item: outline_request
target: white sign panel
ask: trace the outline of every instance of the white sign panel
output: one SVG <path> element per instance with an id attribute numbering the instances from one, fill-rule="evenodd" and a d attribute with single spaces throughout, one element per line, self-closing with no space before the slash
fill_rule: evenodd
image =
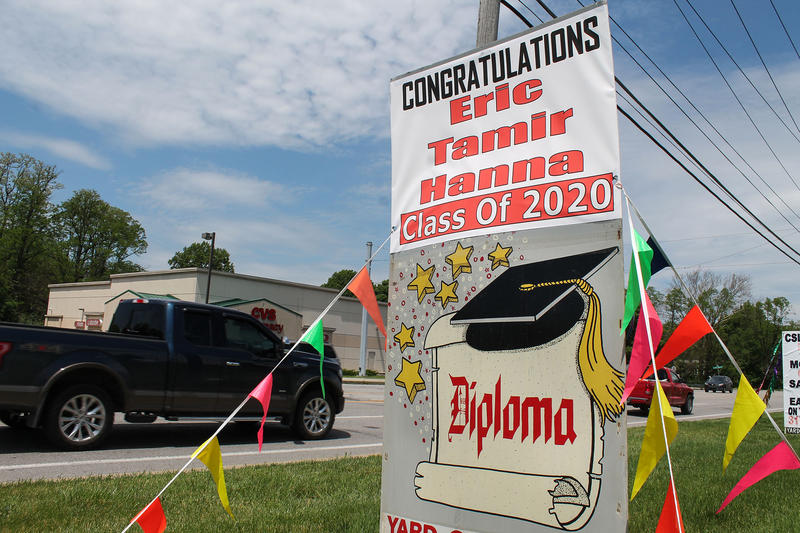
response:
<path id="1" fill-rule="evenodd" d="M 800 331 L 784 331 L 782 335 L 783 384 L 784 412 L 784 427 L 786 433 L 800 433 Z"/>
<path id="2" fill-rule="evenodd" d="M 400 225 L 392 239 L 392 252 L 438 242 L 487 233 L 620 218 L 620 194 L 611 184 L 618 171 L 618 139 L 614 77 L 605 5 L 449 61 L 399 78 L 391 82 L 392 176 L 392 222 Z"/>
<path id="3" fill-rule="evenodd" d="M 626 432 L 621 397 L 626 362 L 619 327 L 623 310 L 620 197 L 612 179 L 618 174 L 618 139 L 607 5 L 600 4 L 490 46 L 392 81 L 393 222 L 400 226 L 393 235 L 390 284 L 381 523 L 382 533 L 577 531 L 622 531 L 627 524 L 627 477 Z"/>

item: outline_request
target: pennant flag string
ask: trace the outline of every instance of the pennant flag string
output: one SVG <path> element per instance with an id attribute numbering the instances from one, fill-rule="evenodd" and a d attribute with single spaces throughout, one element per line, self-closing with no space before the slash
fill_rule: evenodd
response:
<path id="1" fill-rule="evenodd" d="M 646 369 L 650 366 L 651 356 L 660 341 L 663 330 L 663 326 L 645 290 L 644 296 L 645 300 L 641 307 L 647 307 L 647 313 L 650 318 L 649 326 L 653 335 L 652 343 L 648 346 L 645 319 L 646 314 L 643 310 L 639 316 L 630 360 L 627 372 L 624 390 L 619 405 L 623 405 Z"/>
<path id="2" fill-rule="evenodd" d="M 379 309 L 373 286 L 368 269 L 365 265 L 350 282 L 346 287 L 357 297 L 381 332 L 386 340 L 387 334 Z"/>
<path id="3" fill-rule="evenodd" d="M 723 460 L 723 473 L 727 467 L 735 451 L 766 409 L 766 405 L 758 396 L 743 374 L 741 373 L 735 401 L 730 421 Z"/>
<path id="4" fill-rule="evenodd" d="M 674 439 L 678 429 L 676 421 L 672 412 L 672 408 L 666 398 L 656 374 L 655 381 L 657 394 L 652 395 L 658 397 L 659 416 L 662 432 L 664 449 L 667 459 L 670 481 L 674 488 L 674 476 L 669 447 L 670 442 Z M 635 248 L 632 255 L 639 284 L 639 295 L 641 302 L 647 302 L 646 283 L 643 279 L 639 253 Z M 655 353 L 653 343 L 648 306 L 643 304 L 642 311 L 645 317 L 645 326 L 652 363 L 655 368 Z M 633 498 L 638 490 L 635 484 L 639 480 L 639 488 L 650 472 L 644 474 L 644 479 L 640 479 L 639 467 L 642 466 L 642 460 L 645 455 L 645 443 L 644 441 L 640 455 L 640 460 L 637 469 Z M 634 229 L 631 214 L 631 206 L 626 193 L 627 216 L 632 242 L 638 237 Z M 650 459 L 655 459 L 650 467 L 651 472 L 661 455 L 655 456 L 661 447 L 653 445 L 655 454 Z M 677 498 L 673 493 L 676 515 L 680 516 Z M 652 405 L 653 401 L 651 398 L 651 412 L 648 418 L 648 427 L 653 413 Z M 648 467 L 647 462 L 645 462 L 645 469 Z M 647 427 L 644 435 L 647 437 Z M 648 260 L 652 258 L 652 251 Z M 650 268 L 648 264 L 648 275 Z M 678 531 L 682 533 L 682 529 Z"/>
<path id="5" fill-rule="evenodd" d="M 630 220 L 630 211 L 633 211 L 648 233 L 652 236 L 653 234 L 643 217 L 633 203 L 622 184 L 618 183 L 626 200 L 626 204 L 628 207 L 628 215 Z M 783 441 L 800 462 L 800 457 L 789 442 L 786 436 L 775 421 L 769 412 L 765 410 L 765 415 Z M 712 328 L 712 332 L 731 363 L 740 375 L 744 374 L 740 366 L 716 331 Z M 699 304 L 694 296 L 689 290 L 683 279 L 675 268 L 667 258 L 667 262 L 681 286 L 685 294 L 691 299 L 695 306 L 699 308 Z M 655 237 L 653 241 L 657 244 Z"/>
<path id="6" fill-rule="evenodd" d="M 204 442 L 173 477 L 137 516 L 139 517 L 164 494 L 167 489 L 190 465 L 196 456 L 203 453 L 211 441 L 216 439 L 219 434 L 241 410 L 256 390 L 255 388 L 251 393 L 246 396 L 243 400 L 218 427 L 209 439 Z M 321 320 L 330 310 L 341 297 L 347 289 L 347 284 L 333 299 L 309 327 L 307 331 L 315 328 L 319 322 L 321 330 Z M 281 365 L 303 340 L 302 336 L 292 345 L 264 379 L 272 375 L 277 368 Z M 366 261 L 365 266 L 371 262 L 375 257 L 389 241 L 397 226 L 392 226 L 390 233 L 382 243 Z M 126 533 L 136 521 L 130 521 L 120 533 Z M 229 507 L 225 509 L 230 513 Z M 352 283 L 352 278 L 348 284 Z M 222 500 L 222 494 L 220 496 Z"/>
<path id="7" fill-rule="evenodd" d="M 800 462 L 794 452 L 786 442 L 779 442 L 776 446 L 755 463 L 753 467 L 744 475 L 731 491 L 716 512 L 718 514 L 734 499 L 745 490 L 771 474 L 779 470 L 792 470 L 800 468 Z"/>
<path id="8" fill-rule="evenodd" d="M 166 528 L 166 519 L 160 499 L 157 497 L 134 518 L 131 523 L 138 523 L 144 533 L 163 533 Z"/>
<path id="9" fill-rule="evenodd" d="M 665 500 L 659 520 L 656 529 L 656 533 L 672 533 L 676 531 L 680 532 L 685 531 L 684 527 L 676 490 L 672 480 L 670 480 Z"/>
<path id="10" fill-rule="evenodd" d="M 662 368 L 677 357 L 704 336 L 714 331 L 698 306 L 694 305 L 682 320 L 659 352 L 656 358 L 656 369 Z M 654 368 L 650 366 L 644 376 L 647 377 L 654 372 Z"/>
<path id="11" fill-rule="evenodd" d="M 262 404 L 263 414 L 259 430 L 257 434 L 257 438 L 260 452 L 262 451 L 263 437 L 263 430 L 270 403 L 273 380 L 271 371 L 251 392 L 248 396 L 257 399 Z"/>

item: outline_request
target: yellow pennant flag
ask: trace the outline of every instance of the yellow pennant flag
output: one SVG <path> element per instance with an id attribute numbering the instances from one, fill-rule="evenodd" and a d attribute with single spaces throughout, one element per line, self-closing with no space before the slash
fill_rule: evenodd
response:
<path id="1" fill-rule="evenodd" d="M 208 468 L 217 487 L 217 491 L 223 506 L 230 516 L 235 519 L 230 508 L 225 484 L 223 467 L 220 448 L 217 437 L 214 436 L 201 446 L 192 454 L 192 458 L 196 458 L 203 462 Z"/>
<path id="2" fill-rule="evenodd" d="M 637 467 L 631 498 L 631 502 L 666 451 L 660 417 L 662 418 L 666 431 L 668 443 L 673 441 L 678 431 L 678 425 L 665 394 L 658 381 L 656 381 L 656 388 L 661 403 L 654 397 L 651 402 L 650 411 L 648 418 Z"/>
<path id="3" fill-rule="evenodd" d="M 727 467 L 735 451 L 766 409 L 766 405 L 759 397 L 742 373 L 740 380 L 728 431 L 723 462 L 723 473 Z"/>

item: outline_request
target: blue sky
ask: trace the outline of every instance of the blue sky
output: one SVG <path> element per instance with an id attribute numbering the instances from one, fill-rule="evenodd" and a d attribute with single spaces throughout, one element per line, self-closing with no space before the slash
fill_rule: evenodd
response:
<path id="1" fill-rule="evenodd" d="M 106 201 L 130 212 L 147 230 L 149 252 L 133 260 L 152 270 L 168 268 L 167 259 L 207 231 L 217 231 L 217 245 L 228 249 L 238 272 L 320 285 L 336 269 L 361 267 L 367 240 L 380 243 L 388 236 L 390 191 L 389 82 L 393 77 L 474 48 L 478 1 L 340 2 L 140 2 L 8 0 L 3 9 L 3 45 L 0 49 L 0 151 L 25 152 L 58 167 L 64 187 L 54 199 L 60 202 L 82 187 L 96 189 Z M 754 298 L 788 296 L 800 312 L 800 289 L 794 281 L 800 270 L 720 206 L 621 118 L 622 181 L 674 263 L 684 271 L 700 266 L 722 274 L 737 272 L 752 277 Z M 672 2 L 609 0 L 610 13 L 682 88 L 792 208 L 800 211 L 800 191 L 777 165 L 686 26 Z M 795 247 L 800 247 L 797 232 L 697 133 L 621 50 L 614 48 L 616 73 L 755 211 Z M 800 116 L 800 64 L 767 0 L 736 2 L 793 114 Z M 695 0 L 696 7 L 787 122 L 792 125 L 728 1 Z M 800 144 L 785 132 L 726 58 L 720 64 L 791 173 L 800 177 Z M 792 0 L 773 0 L 795 41 L 800 43 L 800 7 Z M 501 7 L 500 38 L 525 29 L 517 18 Z M 374 280 L 388 278 L 388 252 L 383 252 L 375 266 Z M 579 8 L 577 1 L 550 1 L 558 15 Z M 535 23 L 535 18 L 515 0 L 510 2 Z M 547 15 L 531 0 L 525 3 L 545 19 Z M 703 37 L 718 58 L 719 50 L 706 33 Z M 615 35 L 632 51 L 626 38 L 612 26 Z M 653 282 L 665 284 L 669 275 L 661 273 Z M 785 214 L 799 228 L 797 215 Z"/>

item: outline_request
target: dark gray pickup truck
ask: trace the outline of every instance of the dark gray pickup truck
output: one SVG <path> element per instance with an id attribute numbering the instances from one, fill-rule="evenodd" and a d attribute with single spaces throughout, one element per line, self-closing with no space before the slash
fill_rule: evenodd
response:
<path id="1" fill-rule="evenodd" d="M 337 358 L 325 357 L 323 367 L 325 399 L 320 388 L 320 357 L 311 347 L 294 351 L 275 369 L 287 350 L 275 334 L 247 314 L 221 307 L 181 301 L 133 299 L 121 301 L 107 332 L 89 332 L 39 326 L 0 323 L 0 421 L 12 427 L 41 427 L 52 442 L 63 448 L 84 449 L 98 446 L 111 432 L 115 412 L 123 412 L 129 422 L 151 422 L 160 416 L 172 421 L 184 417 L 225 418 L 244 400 L 249 392 L 274 368 L 273 385 L 268 417 L 279 417 L 303 439 L 323 439 L 332 428 L 336 414 L 344 408 L 341 367 Z M 244 417 L 262 417 L 261 403 L 251 398 L 238 414 Z"/>

